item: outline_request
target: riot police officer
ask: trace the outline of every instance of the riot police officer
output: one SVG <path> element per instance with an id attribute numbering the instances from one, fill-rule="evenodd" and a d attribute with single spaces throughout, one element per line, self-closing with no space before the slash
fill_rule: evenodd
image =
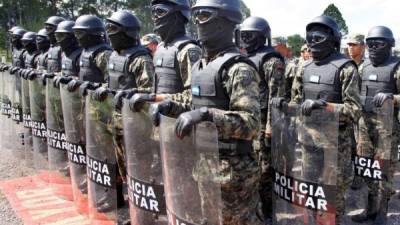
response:
<path id="1" fill-rule="evenodd" d="M 38 58 L 43 48 L 46 52 L 50 45 L 50 44 L 49 40 L 47 36 L 46 31 L 45 29 L 42 29 L 37 32 L 35 40 L 36 40 L 36 48 L 28 49 L 26 49 L 27 53 L 25 57 L 25 68 L 27 69 L 19 71 L 20 76 L 26 79 L 28 78 L 27 75 L 30 71 L 35 70 L 37 67 L 38 62 Z"/>
<path id="2" fill-rule="evenodd" d="M 15 29 L 12 34 L 11 41 L 12 41 L 13 49 L 12 62 L 12 66 L 10 69 L 10 73 L 15 73 L 18 69 L 19 68 L 24 68 L 24 60 L 25 50 L 23 47 L 21 40 L 23 36 L 26 32 L 24 29 Z"/>
<path id="3" fill-rule="evenodd" d="M 64 18 L 57 16 L 50 16 L 45 23 L 45 28 L 50 41 L 50 47 L 48 51 L 47 58 L 47 72 L 50 73 L 54 73 L 61 72 L 61 50 L 60 46 L 59 46 L 55 36 L 55 32 L 59 23 L 65 20 Z"/>
<path id="4" fill-rule="evenodd" d="M 388 202 L 391 196 L 392 192 L 390 185 L 393 176 L 395 164 L 397 158 L 396 154 L 399 137 L 399 124 L 397 118 L 399 94 L 398 92 L 399 88 L 397 82 L 400 77 L 400 73 L 399 69 L 400 59 L 392 55 L 392 49 L 395 45 L 395 40 L 392 32 L 389 28 L 382 26 L 377 26 L 370 29 L 367 36 L 366 41 L 369 53 L 369 58 L 364 62 L 360 68 L 361 84 L 361 101 L 363 108 L 362 112 L 362 117 L 359 121 L 358 128 L 358 137 L 359 145 L 357 149 L 357 158 L 368 158 L 379 159 L 380 168 L 386 168 L 381 170 L 383 175 L 383 179 L 377 180 L 367 176 L 363 173 L 361 168 L 356 164 L 356 174 L 355 181 L 356 187 L 361 185 L 365 182 L 368 186 L 368 208 L 361 214 L 355 215 L 351 218 L 356 221 L 363 222 L 369 219 L 375 220 L 375 224 L 385 224 L 388 207 Z M 384 105 L 386 100 L 394 100 L 395 112 L 392 118 L 379 118 L 378 113 L 378 109 Z M 390 109 L 383 113 L 390 115 Z M 387 147 L 381 143 L 388 143 Z"/>
<path id="5" fill-rule="evenodd" d="M 154 112 L 154 119 L 157 124 L 160 113 L 174 117 L 178 117 L 175 127 L 176 135 L 180 138 L 187 137 L 193 126 L 204 121 L 211 121 L 216 125 L 219 137 L 219 154 L 221 166 L 219 173 L 221 180 L 223 223 L 239 225 L 262 224 L 256 214 L 259 198 L 258 188 L 259 182 L 259 168 L 254 156 L 255 152 L 252 146 L 252 141 L 258 134 L 260 119 L 260 104 L 258 99 L 259 91 L 256 67 L 247 57 L 241 55 L 233 40 L 234 30 L 237 24 L 241 23 L 242 17 L 240 9 L 240 1 L 224 0 L 200 0 L 193 6 L 192 11 L 199 32 L 199 39 L 203 47 L 204 55 L 193 67 L 192 73 L 191 94 L 180 101 L 165 101 L 159 104 Z M 135 100 L 136 96 L 132 96 L 131 103 Z"/>
<path id="6" fill-rule="evenodd" d="M 95 95 L 97 100 L 102 100 L 104 95 L 111 91 L 118 93 L 115 97 L 116 101 L 116 108 L 117 112 L 113 115 L 113 123 L 115 127 L 113 136 L 115 145 L 114 147 L 117 158 L 118 165 L 122 178 L 126 180 L 125 156 L 122 132 L 122 120 L 120 112 L 123 97 L 131 97 L 135 92 L 151 93 L 152 78 L 154 70 L 151 53 L 145 47 L 140 44 L 140 23 L 136 16 L 127 11 L 123 10 L 115 13 L 107 19 L 106 30 L 112 46 L 114 50 L 109 58 L 108 67 L 108 88 L 97 88 Z"/>
<path id="7" fill-rule="evenodd" d="M 47 30 L 40 30 L 37 35 L 38 49 L 40 51 L 40 55 L 38 56 L 38 60 L 37 65 L 34 69 L 38 70 L 39 73 L 43 73 L 47 70 L 48 52 L 49 49 L 51 44 L 50 41 Z M 35 76 L 33 72 L 30 72 L 31 77 L 32 79 L 34 75 Z"/>
<path id="8" fill-rule="evenodd" d="M 94 82 L 99 83 L 103 83 L 107 82 L 108 78 L 108 59 L 111 52 L 110 46 L 106 43 L 105 34 L 105 29 L 103 21 L 99 18 L 95 16 L 91 15 L 83 15 L 77 19 L 73 28 L 74 34 L 79 44 L 83 49 L 79 62 L 80 66 L 79 79 L 82 81 Z M 82 84 L 73 80 L 68 85 L 71 90 L 75 89 Z M 87 86 L 88 82 L 84 85 Z"/>
<path id="9" fill-rule="evenodd" d="M 258 17 L 249 17 L 240 25 L 241 43 L 243 48 L 245 48 L 249 58 L 252 60 L 257 67 L 260 78 L 259 86 L 260 90 L 261 124 L 258 142 L 258 148 L 262 165 L 262 174 L 260 195 L 262 199 L 264 217 L 269 218 L 271 217 L 272 185 L 272 172 L 270 167 L 269 169 L 270 159 L 270 150 L 271 134 L 269 126 L 270 120 L 269 101 L 274 97 L 284 97 L 284 75 L 285 65 L 283 57 L 271 47 L 271 30 L 269 24 L 265 19 Z M 268 42 L 266 46 L 266 41 Z"/>
<path id="10" fill-rule="evenodd" d="M 331 17 L 325 16 L 318 16 L 311 21 L 306 27 L 307 36 L 307 43 L 313 56 L 313 60 L 306 63 L 295 76 L 292 91 L 293 95 L 291 100 L 295 103 L 301 104 L 301 108 L 304 115 L 310 115 L 313 110 L 325 107 L 329 110 L 339 110 L 339 148 L 337 162 L 338 171 L 337 176 L 337 191 L 335 204 L 336 206 L 336 224 L 340 224 L 345 208 L 345 192 L 351 184 L 352 176 L 351 153 L 352 155 L 352 124 L 356 122 L 360 114 L 359 86 L 360 84 L 356 65 L 349 59 L 339 53 L 341 36 L 339 29 L 335 21 Z M 303 168 L 309 168 L 311 172 L 314 163 L 323 163 L 313 160 L 309 161 L 305 160 L 303 163 Z M 281 98 L 274 99 L 273 105 L 277 107 L 282 107 L 285 101 Z M 304 153 L 303 158 L 311 154 Z M 309 176 L 306 172 L 305 177 Z"/>

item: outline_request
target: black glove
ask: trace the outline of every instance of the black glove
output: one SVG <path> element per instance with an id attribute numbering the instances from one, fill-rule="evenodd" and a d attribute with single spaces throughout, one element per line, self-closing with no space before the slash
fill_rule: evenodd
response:
<path id="1" fill-rule="evenodd" d="M 190 135 L 193 126 L 201 122 L 206 121 L 210 121 L 212 120 L 210 114 L 210 113 L 207 107 L 202 107 L 202 108 L 184 113 L 179 116 L 175 124 L 175 132 L 178 138 L 182 139 L 186 136 Z"/>
<path id="2" fill-rule="evenodd" d="M 26 70 L 27 69 L 22 69 L 18 71 L 17 74 L 18 76 L 23 77 L 23 75 Z"/>
<path id="3" fill-rule="evenodd" d="M 56 76 L 53 80 L 53 86 L 57 88 L 58 88 L 60 87 L 60 83 L 65 84 L 66 84 L 73 79 L 71 77 L 61 76 Z"/>
<path id="4" fill-rule="evenodd" d="M 79 87 L 80 96 L 81 94 L 81 96 L 85 96 L 89 93 L 86 91 L 90 90 L 94 90 L 100 87 L 101 85 L 97 83 L 93 83 L 86 81 Z"/>
<path id="5" fill-rule="evenodd" d="M 288 104 L 287 103 L 285 99 L 286 98 L 280 97 L 274 97 L 276 98 L 272 98 L 271 103 L 272 106 L 279 109 L 283 109 L 283 108 L 287 107 Z"/>
<path id="6" fill-rule="evenodd" d="M 156 99 L 156 94 L 135 94 L 129 101 L 129 105 L 131 110 L 135 112 L 139 112 L 143 106 L 144 103 L 147 102 L 154 102 Z"/>
<path id="7" fill-rule="evenodd" d="M 68 83 L 67 88 L 67 90 L 70 92 L 72 92 L 78 89 L 80 85 L 84 84 L 82 83 L 84 82 L 79 80 L 73 79 Z"/>
<path id="8" fill-rule="evenodd" d="M 170 112 L 173 105 L 172 101 L 168 100 L 167 100 L 165 101 L 151 105 L 153 106 L 152 109 L 151 113 L 153 124 L 155 127 L 159 126 L 160 120 L 160 114 L 168 116 Z M 132 111 L 132 108 L 131 109 Z"/>
<path id="9" fill-rule="evenodd" d="M 135 88 L 134 88 L 130 90 L 122 90 L 118 91 L 114 97 L 113 101 L 114 105 L 117 110 L 121 110 L 123 105 L 123 99 L 130 99 L 133 95 L 137 93 L 138 90 Z"/>
<path id="10" fill-rule="evenodd" d="M 302 113 L 306 116 L 310 116 L 312 112 L 312 110 L 319 109 L 327 105 L 327 103 L 326 101 L 321 99 L 319 100 L 313 100 L 307 99 L 306 101 L 302 103 L 301 107 Z"/>
<path id="11" fill-rule="evenodd" d="M 36 78 L 37 77 L 41 76 L 42 74 L 38 72 L 32 71 L 34 70 L 30 70 L 26 72 L 26 75 L 27 79 L 32 80 Z"/>
<path id="12" fill-rule="evenodd" d="M 103 102 L 101 101 L 103 101 L 107 98 L 108 94 L 114 94 L 115 92 L 110 89 L 104 87 L 100 87 L 96 89 L 95 90 L 93 97 L 95 100 Z"/>
<path id="13" fill-rule="evenodd" d="M 391 99 L 392 101 L 394 97 L 392 93 L 379 93 L 375 95 L 373 99 L 373 103 L 374 103 L 376 107 L 382 107 L 385 101 Z"/>
<path id="14" fill-rule="evenodd" d="M 10 70 L 10 74 L 14 74 L 20 70 L 20 68 L 18 67 L 12 67 Z"/>
<path id="15" fill-rule="evenodd" d="M 51 79 L 55 77 L 56 76 L 52 73 L 43 73 L 41 76 L 41 80 L 43 85 L 45 86 L 47 82 L 47 79 Z"/>
<path id="16" fill-rule="evenodd" d="M 11 67 L 8 65 L 2 65 L 1 70 L 2 71 L 6 71 Z"/>

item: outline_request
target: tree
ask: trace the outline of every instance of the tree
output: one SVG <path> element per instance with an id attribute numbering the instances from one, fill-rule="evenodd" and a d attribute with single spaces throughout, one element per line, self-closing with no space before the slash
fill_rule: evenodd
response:
<path id="1" fill-rule="evenodd" d="M 344 35 L 348 34 L 348 28 L 346 24 L 346 22 L 342 16 L 341 12 L 340 11 L 334 4 L 331 4 L 324 10 L 323 15 L 324 15 L 332 17 L 335 20 L 339 27 L 341 33 Z"/>
<path id="2" fill-rule="evenodd" d="M 293 55 L 297 57 L 300 56 L 300 53 L 302 45 L 304 45 L 305 41 L 305 39 L 298 34 L 296 34 L 287 37 L 288 47 L 290 51 L 291 51 Z"/>

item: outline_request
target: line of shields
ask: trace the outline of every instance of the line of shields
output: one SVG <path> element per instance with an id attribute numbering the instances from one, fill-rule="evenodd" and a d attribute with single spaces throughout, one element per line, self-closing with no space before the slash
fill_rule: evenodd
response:
<path id="1" fill-rule="evenodd" d="M 349 207 L 342 204 L 344 194 L 348 202 L 355 201 L 360 197 L 360 192 L 349 194 L 349 190 L 342 190 L 344 177 L 353 177 L 353 174 L 346 174 L 346 170 L 343 166 L 346 159 L 341 158 L 339 136 L 340 119 L 337 110 L 320 109 L 312 111 L 311 115 L 303 115 L 300 106 L 295 104 L 290 104 L 282 109 L 272 108 L 272 155 L 273 183 L 273 224 L 282 225 L 305 224 L 320 225 L 353 224 Z M 387 188 L 383 192 L 389 192 L 391 185 L 389 166 L 393 157 L 392 144 L 393 101 L 387 100 L 381 108 L 375 108 L 373 114 L 369 115 L 377 132 L 370 132 L 368 138 L 371 144 L 368 151 L 361 151 L 359 146 L 357 152 L 352 157 L 354 175 L 366 181 L 370 180 L 375 182 L 381 187 Z M 358 212 L 366 210 L 367 205 L 362 206 L 366 208 L 352 209 Z M 345 206 L 346 210 L 343 217 L 340 211 Z"/>

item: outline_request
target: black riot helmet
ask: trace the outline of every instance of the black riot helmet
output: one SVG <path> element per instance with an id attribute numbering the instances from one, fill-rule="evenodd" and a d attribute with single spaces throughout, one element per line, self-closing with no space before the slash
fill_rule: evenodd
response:
<path id="1" fill-rule="evenodd" d="M 187 23 L 190 19 L 190 4 L 188 0 L 152 0 L 151 3 L 152 6 L 159 4 L 168 4 L 172 5 L 174 10 L 177 11 L 179 11 L 186 20 Z"/>
<path id="2" fill-rule="evenodd" d="M 45 23 L 45 25 L 51 25 L 56 27 L 58 24 L 65 20 L 64 18 L 57 16 L 53 16 L 49 17 Z"/>
<path id="3" fill-rule="evenodd" d="M 122 11 L 115 12 L 111 17 L 107 18 L 107 22 L 112 23 L 113 23 L 119 26 L 119 31 L 123 32 L 130 37 L 135 38 L 139 35 L 140 30 L 141 26 L 138 18 L 133 14 L 126 10 L 122 10 Z M 117 32 L 112 32 L 110 33 L 107 26 L 106 26 L 108 35 L 112 34 Z"/>
<path id="4" fill-rule="evenodd" d="M 14 29 L 11 35 L 11 42 L 13 46 L 14 47 L 18 48 L 18 49 L 22 47 L 21 39 L 26 32 L 27 31 L 21 28 L 20 29 L 16 28 L 18 29 Z"/>
<path id="5" fill-rule="evenodd" d="M 339 51 L 340 47 L 340 44 L 342 36 L 340 32 L 340 30 L 336 22 L 333 18 L 329 16 L 321 15 L 322 16 L 315 17 L 306 27 L 306 32 L 309 32 L 313 27 L 318 25 L 320 26 L 324 26 L 330 29 L 332 33 L 335 43 L 336 41 L 336 46 Z"/>
<path id="6" fill-rule="evenodd" d="M 58 16 L 52 16 L 47 19 L 47 21 L 43 24 L 45 24 L 45 28 L 49 37 L 51 44 L 55 44 L 56 42 L 55 36 L 54 34 L 58 24 L 66 19 L 63 18 Z"/>
<path id="7" fill-rule="evenodd" d="M 46 29 L 42 29 L 40 30 L 39 30 L 36 36 L 36 42 L 37 48 L 41 51 L 47 51 L 47 50 L 50 46 L 50 41 L 48 36 L 47 33 Z"/>
<path id="8" fill-rule="evenodd" d="M 13 35 L 11 34 L 17 29 L 24 29 L 22 27 L 18 26 L 15 26 L 11 27 L 8 31 L 9 35 Z"/>
<path id="9" fill-rule="evenodd" d="M 81 46 L 85 48 L 92 46 L 94 46 L 105 42 L 104 36 L 103 36 L 105 32 L 105 27 L 103 22 L 99 17 L 91 15 L 84 15 L 79 17 L 76 21 L 74 26 L 73 27 L 74 34 L 78 41 Z"/>
<path id="10" fill-rule="evenodd" d="M 268 40 L 268 45 L 271 45 L 271 31 L 270 27 L 268 23 L 265 19 L 258 17 L 250 17 L 243 21 L 244 22 L 240 25 L 241 43 L 242 47 L 246 48 L 247 51 L 250 52 L 254 51 L 261 47 L 265 45 L 266 40 Z"/>
<path id="11" fill-rule="evenodd" d="M 37 35 L 35 32 L 26 32 L 21 39 L 22 44 L 27 51 L 31 53 L 37 49 L 36 43 L 36 39 Z"/>
<path id="12" fill-rule="evenodd" d="M 56 39 L 62 50 L 68 54 L 72 51 L 76 49 L 78 45 L 78 43 L 74 35 L 74 32 L 73 27 L 75 26 L 75 22 L 73 21 L 66 20 L 58 24 L 55 34 Z"/>
<path id="13" fill-rule="evenodd" d="M 22 38 L 22 37 L 26 32 L 27 31 L 21 28 L 19 29 L 15 29 L 12 34 L 15 38 L 16 37 Z"/>
<path id="14" fill-rule="evenodd" d="M 218 15 L 224 17 L 233 22 L 237 24 L 241 23 L 242 19 L 241 8 L 241 4 L 239 0 L 197 0 L 196 4 L 192 7 L 192 12 L 194 12 L 200 9 L 205 8 L 213 8 L 218 10 Z"/>
<path id="15" fill-rule="evenodd" d="M 395 46 L 395 41 L 394 36 L 392 32 L 388 27 L 382 26 L 376 26 L 370 29 L 366 38 L 366 41 L 373 39 L 383 39 L 386 41 L 393 47 Z"/>

